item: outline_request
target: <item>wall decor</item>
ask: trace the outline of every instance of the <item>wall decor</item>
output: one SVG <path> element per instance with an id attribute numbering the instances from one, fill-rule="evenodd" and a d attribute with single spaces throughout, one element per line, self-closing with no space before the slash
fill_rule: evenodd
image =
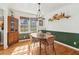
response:
<path id="1" fill-rule="evenodd" d="M 60 20 L 64 18 L 68 19 L 68 18 L 72 17 L 68 15 L 64 15 L 66 14 L 61 12 L 60 14 L 55 14 L 51 19 L 50 17 L 49 21 L 58 20 Z"/>
<path id="2" fill-rule="evenodd" d="M 43 26 L 43 20 L 39 20 L 39 26 Z"/>

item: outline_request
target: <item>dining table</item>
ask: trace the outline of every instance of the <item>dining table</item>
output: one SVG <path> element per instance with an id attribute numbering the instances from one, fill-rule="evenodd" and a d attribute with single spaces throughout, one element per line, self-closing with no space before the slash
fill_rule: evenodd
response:
<path id="1" fill-rule="evenodd" d="M 41 42 L 44 41 L 46 42 L 46 39 L 51 38 L 55 37 L 53 36 L 55 35 L 49 35 L 45 33 L 44 32 L 42 36 L 38 35 L 38 33 L 31 33 L 30 35 L 38 40 L 39 44 L 39 55 L 41 55 Z"/>

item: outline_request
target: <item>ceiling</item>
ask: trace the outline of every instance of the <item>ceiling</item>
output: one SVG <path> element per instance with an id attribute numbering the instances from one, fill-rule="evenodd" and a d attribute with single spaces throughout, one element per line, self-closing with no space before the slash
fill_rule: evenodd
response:
<path id="1" fill-rule="evenodd" d="M 12 8 L 16 10 L 27 12 L 29 12 L 35 14 L 37 13 L 38 8 L 38 4 L 36 3 L 5 3 L 7 4 L 3 3 L 5 4 L 0 4 L 1 5 L 6 5 L 10 8 Z M 41 3 L 41 10 L 42 14 L 47 14 L 52 11 L 54 11 L 60 8 L 70 4 L 71 3 Z"/>

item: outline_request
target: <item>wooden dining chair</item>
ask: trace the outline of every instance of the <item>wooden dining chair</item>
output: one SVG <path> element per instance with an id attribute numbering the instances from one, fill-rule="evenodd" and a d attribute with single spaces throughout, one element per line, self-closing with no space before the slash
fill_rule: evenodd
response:
<path id="1" fill-rule="evenodd" d="M 47 54 L 47 46 L 49 45 L 46 39 L 42 39 L 41 42 L 42 47 L 44 48 L 45 54 L 46 56 Z"/>
<path id="2" fill-rule="evenodd" d="M 49 52 L 51 53 L 51 49 L 50 51 L 51 48 L 56 56 L 55 46 L 54 45 L 55 36 L 53 35 L 48 35 L 47 33 L 48 38 L 47 36 L 47 40 L 49 48 Z"/>
<path id="3" fill-rule="evenodd" d="M 31 43 L 32 43 L 31 46 L 31 50 L 32 54 L 36 54 L 34 52 L 34 50 L 36 50 L 38 39 L 33 37 L 30 35 Z"/>

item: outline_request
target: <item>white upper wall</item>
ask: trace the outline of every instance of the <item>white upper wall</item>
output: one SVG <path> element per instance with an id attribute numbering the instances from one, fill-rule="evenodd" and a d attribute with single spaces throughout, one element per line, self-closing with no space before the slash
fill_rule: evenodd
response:
<path id="1" fill-rule="evenodd" d="M 14 3 L 10 5 L 10 7 L 15 9 L 18 10 L 26 12 L 31 12 L 29 13 L 37 14 L 38 8 L 38 4 L 36 3 Z M 55 10 L 56 10 L 61 7 L 65 5 L 69 5 L 68 4 L 62 3 L 41 3 L 40 7 L 41 11 L 41 13 L 45 15 L 49 13 L 50 11 Z"/>
<path id="2" fill-rule="evenodd" d="M 79 6 L 78 8 L 79 4 L 71 4 L 66 6 L 65 6 L 55 11 L 50 12 L 46 17 L 46 28 L 47 30 L 58 31 L 71 32 L 75 33 L 79 33 Z M 70 15 L 72 17 L 70 19 L 66 19 L 56 20 L 50 22 L 47 20 L 53 16 L 53 15 L 57 13 L 62 13 L 60 12 L 65 12 L 66 15 Z"/>
<path id="3" fill-rule="evenodd" d="M 38 4 L 36 3 L 0 3 L 0 8 L 4 8 L 5 7 L 10 8 L 21 11 L 26 12 L 32 13 L 33 14 L 37 14 L 38 6 Z M 63 5 L 68 5 L 70 3 L 41 3 L 40 7 L 41 5 L 40 9 L 41 7 L 41 13 L 45 15 L 46 15 L 51 11 L 59 9 L 59 8 L 65 6 Z"/>
<path id="4" fill-rule="evenodd" d="M 9 10 L 10 9 L 12 9 L 14 13 L 14 15 L 18 18 L 20 17 L 18 16 L 31 17 L 36 17 L 35 14 L 37 14 L 38 8 L 38 4 L 36 3 L 0 3 L 0 9 L 5 9 L 5 8 Z M 44 16 L 48 15 L 49 12 L 59 9 L 59 8 L 64 6 L 67 5 L 68 5 L 68 3 L 64 4 L 66 3 L 41 3 L 41 8 L 40 6 L 41 10 L 41 14 Z M 10 15 L 11 15 L 9 11 L 7 11 L 9 16 Z"/>
<path id="5" fill-rule="evenodd" d="M 78 18 L 79 19 L 78 15 L 79 17 L 79 6 L 78 8 L 79 4 L 75 4 L 63 3 L 41 3 L 41 10 L 42 14 L 46 17 L 46 22 L 45 20 L 46 25 L 46 29 L 49 30 L 61 31 L 70 32 L 79 32 L 78 30 L 79 30 L 78 26 L 79 26 L 78 22 L 79 22 Z M 37 14 L 38 4 L 36 3 L 0 3 L 0 9 L 6 9 L 4 8 L 10 9 L 10 8 L 14 10 L 14 13 L 16 17 L 23 16 L 30 17 L 28 16 L 32 17 L 30 16 L 35 16 L 36 12 Z M 69 19 L 64 19 L 57 21 L 48 22 L 48 19 L 54 15 L 56 13 L 60 13 L 61 12 L 65 12 L 66 14 L 71 16 L 71 18 Z"/>

